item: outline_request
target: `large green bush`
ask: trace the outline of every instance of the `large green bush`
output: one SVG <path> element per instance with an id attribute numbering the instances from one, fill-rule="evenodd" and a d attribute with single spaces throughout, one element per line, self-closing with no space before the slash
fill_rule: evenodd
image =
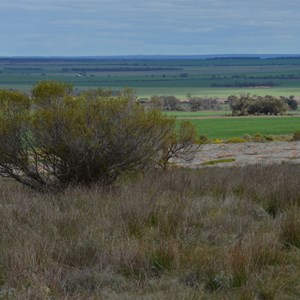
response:
<path id="1" fill-rule="evenodd" d="M 229 104 L 233 115 L 237 116 L 258 115 L 276 115 L 285 113 L 289 108 L 288 102 L 286 101 L 284 97 L 277 98 L 269 95 L 263 96 L 265 97 L 259 96 L 252 96 L 249 94 L 243 94 L 238 97 L 234 95 L 228 97 L 225 103 Z"/>
<path id="2" fill-rule="evenodd" d="M 117 96 L 98 92 L 92 93 L 84 93 L 78 96 L 74 96 L 71 87 L 67 84 L 55 82 L 43 82 L 35 86 L 32 92 L 32 99 L 19 92 L 0 91 L 0 175 L 13 178 L 24 184 L 36 189 L 41 189 L 51 187 L 64 187 L 70 184 L 90 184 L 96 182 L 102 184 L 112 184 L 123 172 L 135 172 L 156 165 L 162 158 L 169 143 L 174 144 L 174 120 L 164 116 L 157 110 L 146 111 L 135 101 L 132 92 L 123 89 Z M 189 146 L 193 136 L 181 134 L 182 142 Z"/>

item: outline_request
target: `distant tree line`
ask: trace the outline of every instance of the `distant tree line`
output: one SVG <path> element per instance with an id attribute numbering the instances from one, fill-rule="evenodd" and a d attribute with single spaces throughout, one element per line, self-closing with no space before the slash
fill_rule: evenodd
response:
<path id="1" fill-rule="evenodd" d="M 207 98 L 193 97 L 190 95 L 188 95 L 188 99 L 186 101 L 182 101 L 174 96 L 157 96 L 155 95 L 150 97 L 150 99 L 146 98 L 138 99 L 143 103 L 150 106 L 150 107 L 165 111 L 191 111 L 196 112 L 194 111 L 211 110 L 220 110 L 220 103 L 217 99 L 211 98 Z"/>
<path id="2" fill-rule="evenodd" d="M 232 75 L 231 78 L 234 79 L 287 79 L 300 79 L 300 75 L 299 73 L 297 74 L 279 74 L 271 75 L 273 74 L 265 75 L 246 75 L 248 74 Z"/>
<path id="3" fill-rule="evenodd" d="M 169 71 L 182 70 L 182 68 L 168 67 L 113 67 L 111 68 L 62 68 L 62 72 L 117 72 L 124 71 L 128 72 L 133 71 Z"/>
<path id="4" fill-rule="evenodd" d="M 189 102 L 191 109 L 191 111 L 211 110 L 219 110 L 220 108 L 220 103 L 217 99 L 205 98 L 194 97 L 190 98 L 188 102 Z"/>
<path id="5" fill-rule="evenodd" d="M 278 86 L 279 84 L 272 82 L 274 81 L 260 82 L 239 82 L 237 81 L 233 83 L 219 83 L 221 84 L 216 83 L 212 83 L 211 86 L 214 87 L 250 87 L 260 87 L 264 86 L 271 87 Z"/>
<path id="6" fill-rule="evenodd" d="M 296 99 L 295 101 L 294 96 L 286 97 L 276 97 L 268 95 L 264 96 L 251 96 L 249 93 L 244 95 L 240 95 L 239 97 L 234 95 L 229 96 L 225 102 L 225 103 L 229 104 L 233 115 L 241 116 L 250 115 L 276 115 L 285 113 L 288 110 L 296 110 L 298 105 Z"/>

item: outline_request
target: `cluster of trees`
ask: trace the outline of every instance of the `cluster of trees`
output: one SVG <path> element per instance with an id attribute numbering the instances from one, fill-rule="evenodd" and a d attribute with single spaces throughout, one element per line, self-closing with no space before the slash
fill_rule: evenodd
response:
<path id="1" fill-rule="evenodd" d="M 271 75 L 273 74 L 265 75 L 253 75 L 242 74 L 238 75 L 232 75 L 231 78 L 234 79 L 234 78 L 239 79 L 298 79 L 300 78 L 299 74 L 279 74 Z"/>
<path id="2" fill-rule="evenodd" d="M 233 95 L 228 97 L 225 103 L 229 104 L 232 111 L 233 115 L 243 116 L 244 115 L 256 115 L 260 114 L 267 115 L 276 115 L 285 113 L 289 109 L 293 110 L 297 110 L 297 102 L 294 98 L 294 96 L 286 97 L 279 97 L 279 98 L 272 96 L 268 95 L 263 97 L 261 96 L 251 96 L 250 94 L 246 94 L 238 97 Z"/>
<path id="3" fill-rule="evenodd" d="M 150 97 L 150 102 L 153 108 L 154 108 L 165 111 L 173 111 L 178 110 L 180 100 L 174 96 L 157 96 L 155 95 Z"/>
<path id="4" fill-rule="evenodd" d="M 214 110 L 219 110 L 220 108 L 220 103 L 215 99 L 207 98 L 193 97 L 189 95 L 188 96 L 188 101 L 182 102 L 179 99 L 174 96 L 152 96 L 149 101 L 152 107 L 156 108 L 160 110 L 169 111 L 178 111 L 187 110 L 191 111 Z M 185 109 L 182 107 L 185 106 Z"/>
<path id="5" fill-rule="evenodd" d="M 193 145 L 196 139 L 196 132 L 193 126 L 188 122 L 183 122 L 179 130 L 175 130 L 175 120 L 165 116 L 158 110 L 146 110 L 136 100 L 131 90 L 125 89 L 115 95 L 111 92 L 101 90 L 85 92 L 75 96 L 72 86 L 59 82 L 44 81 L 38 84 L 33 88 L 31 97 L 18 91 L 0 90 L 0 176 L 12 178 L 34 189 L 42 190 L 52 188 L 64 188 L 71 184 L 83 184 L 88 185 L 96 182 L 105 185 L 113 183 L 120 175 L 156 167 L 166 168 L 171 158 L 188 159 L 187 153 L 192 153 Z"/>
<path id="6" fill-rule="evenodd" d="M 220 104 L 218 100 L 216 99 L 210 99 L 195 97 L 191 97 L 188 102 L 189 102 L 191 110 L 192 111 L 212 110 L 219 110 L 220 108 Z"/>

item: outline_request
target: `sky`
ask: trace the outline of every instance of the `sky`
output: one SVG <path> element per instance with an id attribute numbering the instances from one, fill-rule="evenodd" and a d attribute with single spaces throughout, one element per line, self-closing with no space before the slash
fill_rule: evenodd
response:
<path id="1" fill-rule="evenodd" d="M 91 56 L 124 55 L 153 55 L 157 54 L 166 55 L 236 54 L 300 54 L 300 0 L 166 0 L 34 0 L 0 0 L 0 56 Z"/>

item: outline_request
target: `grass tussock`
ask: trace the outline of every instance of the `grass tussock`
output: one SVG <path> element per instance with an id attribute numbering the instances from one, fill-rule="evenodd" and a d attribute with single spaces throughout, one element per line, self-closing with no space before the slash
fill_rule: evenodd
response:
<path id="1" fill-rule="evenodd" d="M 226 158 L 228 159 L 223 159 L 213 160 L 202 163 L 202 165 L 213 165 L 221 163 L 228 163 L 233 162 L 236 160 L 233 158 Z"/>
<path id="2" fill-rule="evenodd" d="M 153 172 L 133 181 L 123 181 L 109 188 L 96 186 L 90 188 L 78 187 L 70 188 L 60 194 L 42 194 L 28 190 L 10 181 L 2 181 L 0 188 L 0 299 L 297 299 L 300 294 L 299 275 L 300 271 L 300 167 L 296 165 L 276 165 L 227 168 L 210 168 L 198 170 L 171 170 L 167 172 Z"/>

